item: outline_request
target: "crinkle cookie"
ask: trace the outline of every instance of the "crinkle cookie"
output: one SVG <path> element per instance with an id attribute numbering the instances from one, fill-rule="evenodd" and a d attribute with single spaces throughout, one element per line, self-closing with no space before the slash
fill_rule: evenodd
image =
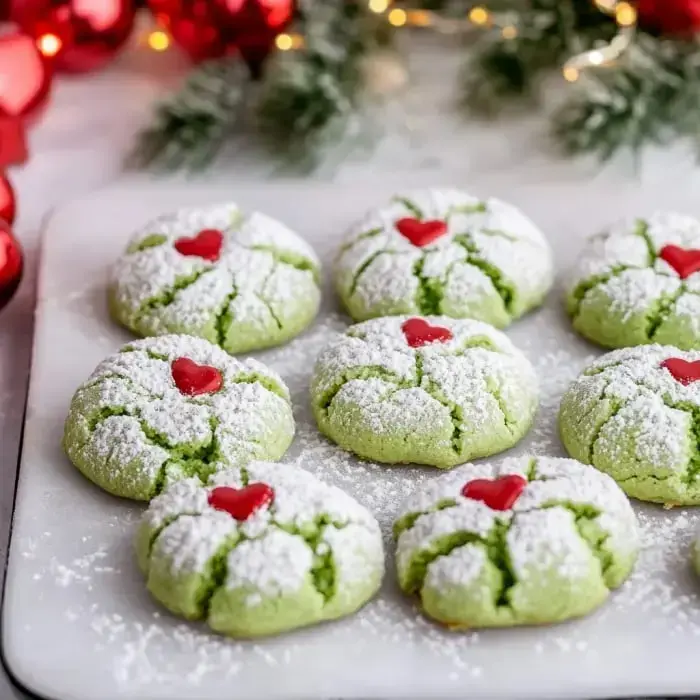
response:
<path id="1" fill-rule="evenodd" d="M 559 419 L 562 441 L 571 456 L 610 474 L 630 496 L 643 500 L 675 505 L 700 504 L 700 460 L 698 441 L 700 434 L 700 351 L 684 351 L 668 346 L 651 345 L 612 351 L 595 362 L 569 387 L 562 400 Z"/>
<path id="2" fill-rule="evenodd" d="M 553 269 L 551 250 L 543 235 L 527 217 L 513 206 L 496 199 L 481 200 L 457 189 L 418 191 L 395 197 L 383 208 L 372 211 L 350 232 L 339 254 L 336 265 L 336 281 L 339 294 L 351 316 L 357 321 L 388 315 L 410 314 L 439 315 L 482 320 L 498 327 L 504 327 L 542 302 L 552 283 Z"/>
<path id="3" fill-rule="evenodd" d="M 146 576 L 149 591 L 169 610 L 188 619 L 204 619 L 214 631 L 235 637 L 254 637 L 269 635 L 353 614 L 379 590 L 384 571 L 383 543 L 378 523 L 369 511 L 337 487 L 326 484 L 308 472 L 291 466 L 254 462 L 245 468 L 215 474 L 206 488 L 195 480 L 180 481 L 150 503 L 138 532 L 136 543 L 139 564 Z"/>
<path id="4" fill-rule="evenodd" d="M 114 266 L 109 294 L 110 310 L 115 319 L 139 335 L 148 336 L 177 333 L 199 336 L 219 345 L 231 353 L 240 353 L 282 344 L 298 334 L 315 318 L 320 302 L 320 264 L 310 246 L 280 222 L 256 212 L 246 216 L 234 203 L 202 209 L 184 209 L 150 222 L 133 237 L 125 254 Z"/>
<path id="5" fill-rule="evenodd" d="M 255 360 L 238 361 L 216 346 L 195 337 L 171 335 L 132 342 L 102 362 L 74 395 L 66 422 L 63 443 L 66 453 L 75 466 L 90 480 L 112 494 L 138 500 L 149 500 L 170 483 L 186 477 L 208 478 L 213 472 L 257 459 L 280 459 L 292 442 L 295 430 L 288 389 L 277 374 Z"/>
<path id="6" fill-rule="evenodd" d="M 415 463 L 448 468 L 473 458 L 489 455 L 508 449 L 520 440 L 530 428 L 537 406 L 537 382 L 533 368 L 528 361 L 501 332 L 482 322 L 435 317 L 392 316 L 368 321 L 351 327 L 320 354 L 315 367 L 311 388 L 313 409 L 320 431 L 342 447 L 364 458 L 390 464 Z"/>
<path id="7" fill-rule="evenodd" d="M 567 307 L 575 328 L 580 334 L 604 347 L 614 348 L 654 343 L 667 344 L 686 349 L 700 348 L 700 221 L 680 214 L 659 212 L 647 219 L 638 219 L 616 224 L 607 232 L 591 238 L 579 259 L 567 297 Z"/>
<path id="8" fill-rule="evenodd" d="M 632 571 L 640 545 L 635 515 L 625 495 L 610 477 L 573 460 L 543 457 L 504 459 L 500 464 L 467 464 L 425 485 L 406 501 L 393 528 L 397 539 L 396 561 L 399 584 L 405 593 L 418 596 L 423 613 L 452 628 L 498 627 L 553 623 L 588 614 L 604 602 L 612 589 L 619 587 Z"/>

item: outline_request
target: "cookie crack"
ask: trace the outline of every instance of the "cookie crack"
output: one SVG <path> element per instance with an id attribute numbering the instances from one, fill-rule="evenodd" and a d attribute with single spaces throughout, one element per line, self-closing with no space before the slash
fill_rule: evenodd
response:
<path id="1" fill-rule="evenodd" d="M 601 510 L 589 504 L 582 504 L 569 501 L 552 501 L 542 504 L 541 508 L 563 507 L 574 515 L 576 529 L 579 535 L 586 543 L 600 564 L 601 574 L 606 587 L 610 590 L 614 587 L 609 580 L 609 572 L 614 563 L 614 554 L 606 547 L 610 537 L 610 533 L 602 528 L 597 521 L 602 514 Z"/>
<path id="2" fill-rule="evenodd" d="M 593 433 L 587 457 L 588 464 L 594 464 L 593 456 L 595 451 L 596 444 L 600 438 L 602 432 L 607 424 L 617 416 L 621 409 L 625 406 L 625 402 L 613 399 L 611 396 L 612 410 L 596 429 Z"/>
<path id="3" fill-rule="evenodd" d="M 427 316 L 436 315 L 440 315 L 443 298 L 443 283 L 440 279 L 427 277 L 423 273 L 423 269 L 426 261 L 426 257 L 424 253 L 415 263 L 413 269 L 413 273 L 418 282 L 418 287 L 416 291 L 415 303 L 421 315 Z"/>
<path id="4" fill-rule="evenodd" d="M 567 312 L 572 319 L 576 319 L 579 316 L 582 304 L 587 294 L 598 286 L 602 285 L 619 276 L 623 273 L 629 270 L 636 270 L 643 269 L 635 266 L 621 264 L 619 265 L 614 265 L 605 272 L 580 280 L 568 296 L 567 305 Z"/>
<path id="5" fill-rule="evenodd" d="M 377 227 L 375 228 L 357 235 L 342 245 L 338 254 L 338 260 L 349 250 L 361 241 L 373 238 L 383 233 L 383 227 Z"/>
<path id="6" fill-rule="evenodd" d="M 503 303 L 505 310 L 512 319 L 515 302 L 515 287 L 507 282 L 504 277 L 502 271 L 482 257 L 480 252 L 476 244 L 471 239 L 468 234 L 461 234 L 454 237 L 453 241 L 462 247 L 466 251 L 467 255 L 466 262 L 482 271 L 486 277 L 490 280 L 495 290 L 500 297 Z"/>
<path id="7" fill-rule="evenodd" d="M 247 246 L 242 246 L 252 251 L 257 251 L 269 253 L 277 265 L 286 265 L 300 271 L 306 272 L 310 272 L 316 284 L 320 284 L 320 271 L 317 265 L 312 261 L 304 256 L 291 251 L 277 248 L 273 246 L 261 244 Z"/>
<path id="8" fill-rule="evenodd" d="M 155 297 L 144 302 L 139 308 L 136 313 L 137 317 L 166 308 L 172 304 L 179 292 L 187 289 L 197 282 L 204 274 L 211 272 L 213 268 L 206 267 L 177 278 L 171 287 L 162 291 Z"/>
<path id="9" fill-rule="evenodd" d="M 230 308 L 231 304 L 238 295 L 238 289 L 236 285 L 232 283 L 232 291 L 227 295 L 222 304 L 220 310 L 215 319 L 215 330 L 218 344 L 222 347 L 225 347 L 226 338 L 235 320 L 234 316 Z"/>
<path id="10" fill-rule="evenodd" d="M 685 286 L 682 282 L 674 294 L 662 294 L 661 297 L 654 302 L 647 317 L 647 336 L 650 341 L 653 341 L 656 334 L 661 326 L 671 315 L 677 301 L 685 293 Z"/>
<path id="11" fill-rule="evenodd" d="M 406 380 L 382 366 L 374 365 L 351 368 L 345 371 L 332 386 L 321 394 L 317 403 L 318 407 L 325 412 L 327 412 L 334 399 L 341 389 L 349 382 L 354 380 L 379 379 L 395 385 L 397 389 L 411 388 L 416 386 L 415 382 Z"/>
<path id="12" fill-rule="evenodd" d="M 387 250 L 382 250 L 376 252 L 371 255 L 359 265 L 355 272 L 351 282 L 348 294 L 351 297 L 355 295 L 360 279 L 364 273 L 374 261 L 383 255 L 395 255 L 395 252 Z"/>
<path id="13" fill-rule="evenodd" d="M 634 235 L 641 237 L 647 247 L 648 255 L 648 266 L 652 267 L 655 263 L 658 257 L 654 243 L 649 234 L 649 225 L 645 220 L 639 219 L 636 224 L 633 230 Z"/>
<path id="14" fill-rule="evenodd" d="M 408 211 L 410 213 L 419 220 L 423 220 L 424 214 L 420 208 L 413 202 L 409 199 L 405 197 L 399 196 L 394 196 L 391 200 L 395 203 L 402 204 Z"/>

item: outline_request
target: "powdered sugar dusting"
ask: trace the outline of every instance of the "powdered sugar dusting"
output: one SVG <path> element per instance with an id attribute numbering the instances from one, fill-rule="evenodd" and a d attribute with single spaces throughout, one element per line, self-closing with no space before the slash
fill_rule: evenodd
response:
<path id="1" fill-rule="evenodd" d="M 432 189 L 397 195 L 386 207 L 371 211 L 349 231 L 336 263 L 338 289 L 353 317 L 359 320 L 390 314 L 405 313 L 429 313 L 419 295 L 419 289 L 428 285 L 437 299 L 431 312 L 463 317 L 472 315 L 504 325 L 539 303 L 551 284 L 553 275 L 551 253 L 543 235 L 525 215 L 513 206 L 493 198 L 482 201 L 471 195 L 457 190 L 438 190 Z M 404 218 L 445 222 L 447 232 L 424 246 L 416 246 L 398 231 L 395 223 Z M 510 296 L 503 294 L 501 284 L 512 289 Z M 485 265 L 493 271 L 487 275 L 482 272 Z"/>

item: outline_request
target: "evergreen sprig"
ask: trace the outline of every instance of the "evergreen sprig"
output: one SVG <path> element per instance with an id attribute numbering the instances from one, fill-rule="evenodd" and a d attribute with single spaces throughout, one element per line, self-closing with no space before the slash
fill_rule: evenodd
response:
<path id="1" fill-rule="evenodd" d="M 185 169 L 196 170 L 206 167 L 216 155 L 222 145 L 234 130 L 242 115 L 244 98 L 248 76 L 246 69 L 238 60 L 228 58 L 203 64 L 190 74 L 181 90 L 173 95 L 157 107 L 153 123 L 140 134 L 128 162 L 135 167 L 155 167 L 167 170 Z"/>
<path id="2" fill-rule="evenodd" d="M 366 0 L 302 0 L 299 4 L 299 18 L 295 28 L 304 38 L 304 46 L 294 51 L 278 52 L 257 85 L 241 60 L 230 58 L 213 61 L 195 68 L 181 89 L 157 108 L 153 123 L 140 134 L 130 159 L 131 164 L 141 167 L 153 166 L 171 170 L 203 168 L 212 160 L 222 145 L 243 122 L 257 130 L 276 155 L 311 160 L 322 145 L 342 137 L 349 117 L 358 110 L 364 81 L 361 66 L 362 59 L 379 41 L 386 24 L 368 11 Z M 246 118 L 253 114 L 252 125 Z"/>

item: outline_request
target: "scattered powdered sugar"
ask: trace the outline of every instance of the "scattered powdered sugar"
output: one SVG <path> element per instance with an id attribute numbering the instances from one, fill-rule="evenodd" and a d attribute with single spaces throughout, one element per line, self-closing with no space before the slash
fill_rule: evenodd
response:
<path id="1" fill-rule="evenodd" d="M 641 538 L 640 558 L 629 581 L 593 616 L 567 625 L 533 629 L 451 633 L 428 621 L 399 591 L 394 572 L 392 525 L 408 497 L 426 493 L 453 474 L 420 467 L 386 467 L 359 460 L 321 437 L 310 411 L 309 384 L 313 360 L 349 324 L 346 318 L 327 311 L 310 330 L 287 345 L 260 355 L 266 364 L 280 373 L 290 388 L 297 428 L 296 439 L 284 462 L 304 468 L 359 500 L 379 520 L 385 540 L 388 576 L 380 594 L 356 614 L 344 620 L 272 639 L 241 642 L 212 635 L 202 624 L 187 623 L 168 614 L 150 599 L 134 559 L 131 543 L 140 509 L 104 499 L 88 514 L 54 528 L 54 536 L 16 541 L 27 572 L 26 593 L 53 616 L 62 615 L 61 623 L 79 643 L 86 671 L 95 666 L 98 683 L 115 684 L 125 697 L 246 696 L 251 688 L 279 688 L 280 679 L 297 684 L 308 677 L 305 696 L 339 694 L 333 675 L 323 677 L 327 685 L 317 694 L 315 682 L 328 667 L 330 675 L 347 668 L 350 679 L 357 677 L 359 668 L 368 675 L 391 674 L 393 684 L 409 663 L 416 667 L 416 677 L 432 678 L 436 689 L 454 688 L 463 696 L 484 696 L 512 658 L 523 666 L 576 669 L 600 655 L 614 654 L 621 629 L 655 660 L 662 646 L 676 638 L 691 651 L 700 631 L 698 584 L 689 567 L 689 550 L 700 522 L 696 511 L 663 509 L 635 502 Z M 567 386 L 591 360 L 592 348 L 576 338 L 563 323 L 559 298 L 553 294 L 546 308 L 509 330 L 513 342 L 525 351 L 537 371 L 541 392 L 540 411 L 531 433 L 511 454 L 563 455 L 558 436 L 557 415 L 560 399 Z M 202 488 L 183 485 L 178 511 L 205 508 Z M 167 510 L 163 506 L 151 526 L 161 527 Z M 60 534 L 69 553 L 63 554 L 54 541 Z M 397 680 L 394 694 L 402 694 Z M 487 470 L 484 461 L 474 468 Z"/>

